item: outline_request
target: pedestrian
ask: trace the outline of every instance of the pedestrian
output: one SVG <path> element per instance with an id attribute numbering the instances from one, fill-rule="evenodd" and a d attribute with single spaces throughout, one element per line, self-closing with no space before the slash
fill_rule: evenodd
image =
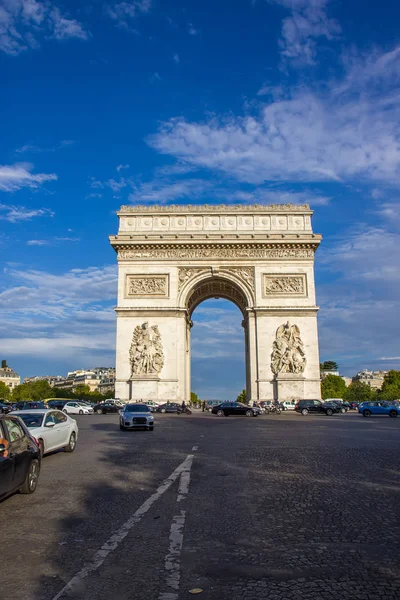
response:
<path id="1" fill-rule="evenodd" d="M 183 411 L 184 413 L 186 409 L 186 405 L 184 400 L 183 399 L 181 406 L 182 413 Z"/>
<path id="2" fill-rule="evenodd" d="M 206 404 L 204 400 L 202 403 L 202 412 L 205 412 L 205 406 Z"/>

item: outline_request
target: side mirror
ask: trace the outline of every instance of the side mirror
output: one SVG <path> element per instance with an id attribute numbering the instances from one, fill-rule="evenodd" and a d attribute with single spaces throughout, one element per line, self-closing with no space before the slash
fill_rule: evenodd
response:
<path id="1" fill-rule="evenodd" d="M 45 427 L 50 427 L 50 428 L 55 426 L 55 423 L 53 422 L 49 422 L 45 424 Z"/>

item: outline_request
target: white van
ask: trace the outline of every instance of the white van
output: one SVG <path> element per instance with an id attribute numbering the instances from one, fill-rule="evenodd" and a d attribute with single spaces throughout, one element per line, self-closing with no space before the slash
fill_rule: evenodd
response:
<path id="1" fill-rule="evenodd" d="M 289 410 L 293 410 L 295 409 L 296 401 L 294 400 L 288 400 L 280 402 L 280 404 L 282 408 L 282 410 L 286 411 Z"/>

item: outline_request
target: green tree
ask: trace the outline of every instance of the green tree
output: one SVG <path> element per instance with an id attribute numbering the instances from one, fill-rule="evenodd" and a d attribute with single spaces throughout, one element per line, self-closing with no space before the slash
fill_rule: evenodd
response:
<path id="1" fill-rule="evenodd" d="M 11 392 L 10 389 L 4 382 L 0 381 L 0 400 L 9 400 L 11 396 Z"/>
<path id="2" fill-rule="evenodd" d="M 394 370 L 390 370 L 385 376 L 379 396 L 381 399 L 388 400 L 395 400 L 400 399 L 400 371 Z"/>
<path id="3" fill-rule="evenodd" d="M 243 389 L 241 393 L 238 396 L 236 400 L 237 402 L 241 402 L 246 404 L 247 402 L 247 394 L 245 389 Z"/>
<path id="4" fill-rule="evenodd" d="M 74 392 L 75 397 L 83 397 L 88 396 L 92 393 L 91 392 L 89 385 L 81 384 L 82 385 L 77 385 Z"/>
<path id="5" fill-rule="evenodd" d="M 374 395 L 374 393 L 368 385 L 363 383 L 359 381 L 355 381 L 348 386 L 345 391 L 343 395 L 343 399 L 349 402 L 360 402 L 365 401 L 371 399 Z"/>
<path id="6" fill-rule="evenodd" d="M 323 380 L 321 384 L 321 391 L 323 399 L 332 398 L 343 398 L 346 391 L 346 385 L 344 381 L 340 376 L 329 374 Z"/>
<path id="7" fill-rule="evenodd" d="M 28 383 L 24 383 L 15 387 L 12 392 L 12 399 L 15 401 L 27 401 L 34 400 L 33 396 L 33 392 L 32 385 Z"/>
<path id="8" fill-rule="evenodd" d="M 197 405 L 201 402 L 197 394 L 192 391 L 190 396 L 191 403 L 196 406 Z"/>
<path id="9" fill-rule="evenodd" d="M 40 380 L 31 383 L 32 391 L 32 400 L 45 400 L 48 398 L 54 397 L 53 394 L 53 389 L 46 380 Z"/>
<path id="10" fill-rule="evenodd" d="M 337 362 L 333 361 L 324 361 L 326 362 L 320 363 L 320 370 L 323 371 L 334 371 L 338 370 L 338 366 Z"/>

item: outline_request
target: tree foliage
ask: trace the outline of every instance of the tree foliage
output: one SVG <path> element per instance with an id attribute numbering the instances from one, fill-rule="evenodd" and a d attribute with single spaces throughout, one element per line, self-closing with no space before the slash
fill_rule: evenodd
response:
<path id="1" fill-rule="evenodd" d="M 9 386 L 7 386 L 4 382 L 0 381 L 0 400 L 9 400 L 11 395 L 11 392 Z"/>
<path id="2" fill-rule="evenodd" d="M 343 398 L 346 391 L 346 385 L 342 377 L 333 374 L 329 374 L 322 380 L 321 387 L 322 399 L 333 398 Z"/>
<path id="3" fill-rule="evenodd" d="M 243 389 L 241 393 L 238 396 L 236 400 L 237 402 L 241 402 L 246 404 L 247 402 L 247 394 L 245 389 Z"/>
<path id="4" fill-rule="evenodd" d="M 326 361 L 322 363 L 320 363 L 320 370 L 323 371 L 337 371 L 338 369 L 338 363 L 334 361 Z"/>
<path id="5" fill-rule="evenodd" d="M 359 381 L 355 381 L 348 386 L 345 391 L 343 395 L 343 399 L 349 402 L 360 402 L 372 399 L 374 395 L 374 393 L 368 385 L 363 383 Z"/>
<path id="6" fill-rule="evenodd" d="M 400 371 L 394 370 L 390 370 L 385 376 L 384 380 L 379 397 L 384 400 L 395 400 L 400 399 Z"/>
<path id="7" fill-rule="evenodd" d="M 11 395 L 13 402 L 22 401 L 32 401 L 45 400 L 50 398 L 77 399 L 87 400 L 94 402 L 98 402 L 114 396 L 114 392 L 113 391 L 103 394 L 97 391 L 91 392 L 89 385 L 81 385 L 77 386 L 75 391 L 56 388 L 51 387 L 47 381 L 43 380 L 39 380 L 34 382 L 27 382 L 15 387 Z M 0 389 L 0 398 L 1 396 L 1 387 Z"/>

